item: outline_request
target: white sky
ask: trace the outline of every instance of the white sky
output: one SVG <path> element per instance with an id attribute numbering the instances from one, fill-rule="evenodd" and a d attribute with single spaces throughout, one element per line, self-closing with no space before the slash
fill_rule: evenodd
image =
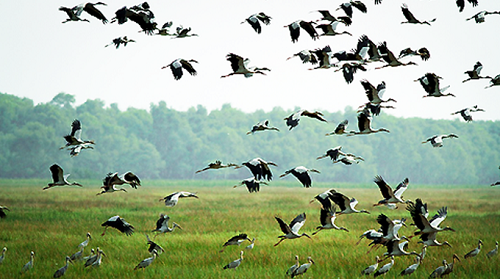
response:
<path id="1" fill-rule="evenodd" d="M 459 13 L 454 0 L 406 0 L 410 10 L 420 20 L 438 19 L 431 26 L 400 24 L 405 19 L 400 8 L 403 1 L 385 0 L 379 5 L 374 5 L 374 0 L 363 0 L 369 9 L 367 15 L 355 10 L 351 27 L 339 26 L 338 31 L 349 31 L 353 36 L 323 37 L 315 42 L 302 30 L 298 43 L 292 44 L 286 25 L 296 20 L 319 20 L 318 9 L 328 9 L 336 16 L 343 16 L 343 11 L 334 11 L 343 0 L 312 1 L 280 1 L 276 0 L 234 1 L 148 1 L 159 25 L 169 21 L 191 28 L 199 37 L 175 39 L 138 33 L 139 25 L 129 21 L 123 25 L 105 24 L 85 13 L 81 16 L 91 21 L 62 23 L 68 16 L 57 8 L 61 6 L 73 7 L 81 2 L 48 0 L 42 1 L 0 1 L 0 92 L 33 99 L 35 104 L 49 102 L 57 93 L 64 92 L 76 96 L 76 106 L 90 99 L 103 99 L 106 104 L 117 103 L 121 111 L 131 107 L 146 109 L 162 100 L 175 110 L 184 110 L 201 104 L 209 110 L 219 109 L 225 102 L 248 113 L 260 109 L 268 111 L 277 106 L 287 109 L 296 108 L 342 111 L 347 106 L 356 107 L 367 101 L 360 80 L 365 78 L 375 85 L 382 81 L 386 81 L 387 89 L 384 98 L 398 99 L 397 109 L 386 111 L 394 116 L 455 119 L 449 113 L 477 104 L 487 111 L 473 114 L 476 120 L 500 120 L 500 86 L 487 89 L 488 80 L 460 82 L 468 77 L 463 72 L 472 69 L 477 60 L 483 64 L 482 75 L 494 76 L 500 73 L 499 41 L 496 37 L 500 28 L 500 15 L 489 15 L 482 24 L 464 20 L 482 10 L 500 10 L 500 0 L 479 0 L 479 6 L 474 8 L 467 2 L 464 12 Z M 417 62 L 419 66 L 411 66 L 373 70 L 382 63 L 371 63 L 367 72 L 356 73 L 353 84 L 346 84 L 341 73 L 332 69 L 308 71 L 310 64 L 303 65 L 297 57 L 286 62 L 287 57 L 304 49 L 314 49 L 330 45 L 334 52 L 354 48 L 359 37 L 364 34 L 376 43 L 385 41 L 396 56 L 406 47 L 417 49 L 425 46 L 430 50 L 431 58 L 426 62 L 417 57 L 403 59 Z M 229 51 L 251 59 L 251 65 L 271 68 L 268 75 L 249 78 L 235 76 L 224 79 L 219 77 L 231 72 L 230 64 L 224 58 Z M 442 86 L 451 85 L 449 91 L 458 97 L 422 98 L 425 92 L 418 82 L 412 81 L 431 71 L 443 77 Z M 160 69 L 177 58 L 196 59 L 197 76 L 184 75 L 180 81 L 175 81 L 169 69 Z M 262 34 L 257 34 L 247 23 L 240 24 L 247 16 L 262 11 L 272 17 L 271 25 L 263 26 Z M 142 1 L 107 1 L 108 6 L 97 6 L 110 20 L 115 11 L 125 5 L 129 7 Z M 117 37 L 126 36 L 137 41 L 119 49 L 104 46 Z"/>

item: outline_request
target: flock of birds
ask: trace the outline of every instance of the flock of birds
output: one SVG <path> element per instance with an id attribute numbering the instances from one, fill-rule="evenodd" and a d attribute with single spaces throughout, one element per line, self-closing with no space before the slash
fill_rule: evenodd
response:
<path id="1" fill-rule="evenodd" d="M 389 272 L 394 264 L 394 257 L 416 255 L 415 263 L 402 271 L 401 275 L 411 275 L 423 261 L 428 247 L 435 246 L 452 246 L 447 241 L 439 242 L 436 237 L 446 231 L 456 231 L 449 227 L 439 227 L 448 215 L 447 207 L 441 207 L 431 219 L 426 204 L 418 198 L 414 201 L 403 199 L 403 193 L 410 185 L 407 177 L 393 190 L 381 176 L 375 176 L 374 183 L 378 186 L 383 198 L 373 205 L 395 209 L 402 204 L 410 214 L 417 231 L 411 237 L 399 236 L 399 228 L 406 226 L 405 219 L 393 220 L 381 213 L 376 219 L 380 229 L 369 229 L 360 236 L 360 240 L 369 239 L 370 252 L 373 248 L 384 247 L 387 251 L 381 257 L 377 255 L 375 263 L 362 270 L 361 274 L 379 276 Z M 424 62 L 431 58 L 430 51 L 424 47 L 417 50 L 406 48 L 396 57 L 385 42 L 376 45 L 365 35 L 361 35 L 355 48 L 351 52 L 343 51 L 333 52 L 330 46 L 311 50 L 303 50 L 286 59 L 297 57 L 305 64 L 309 63 L 315 67 L 309 70 L 335 68 L 335 72 L 341 70 L 347 83 L 353 83 L 356 71 L 364 71 L 372 63 L 380 62 L 384 64 L 374 69 L 414 65 L 414 61 L 402 62 L 404 57 L 419 56 Z M 323 36 L 353 35 L 346 31 L 338 32 L 337 28 L 340 24 L 347 27 L 352 23 L 353 7 L 363 14 L 367 12 L 366 6 L 360 1 L 351 0 L 341 4 L 337 10 L 342 10 L 345 15 L 333 16 L 328 10 L 320 10 L 321 18 L 315 21 L 298 20 L 287 25 L 293 44 L 299 40 L 302 28 L 314 41 Z M 393 98 L 382 99 L 387 85 L 383 81 L 375 87 L 364 78 L 361 83 L 367 97 L 367 102 L 359 107 L 357 119 L 358 130 L 347 131 L 348 121 L 339 122 L 335 130 L 325 135 L 349 136 L 364 135 L 381 132 L 390 133 L 386 128 L 375 129 L 370 126 L 374 116 L 378 116 L 382 109 L 394 109 L 388 102 L 397 103 Z M 139 25 L 141 31 L 148 35 L 171 36 L 175 38 L 184 38 L 199 35 L 191 33 L 191 28 L 177 27 L 175 32 L 171 32 L 172 22 L 167 22 L 159 28 L 149 4 L 145 2 L 129 8 L 123 7 L 117 10 L 110 22 L 121 24 L 131 21 Z M 366 210 L 355 209 L 358 202 L 354 197 L 350 198 L 333 189 L 315 196 L 311 202 L 317 201 L 321 203 L 319 225 L 311 235 L 330 229 L 349 232 L 349 229 L 335 225 L 336 218 L 341 215 L 361 213 L 371 214 Z M 252 175 L 233 187 L 245 185 L 250 193 L 259 192 L 261 183 L 266 186 L 273 176 L 270 166 L 278 166 L 273 162 L 255 158 L 240 165 L 215 161 L 195 173 L 226 168 L 248 168 Z M 66 258 L 66 264 L 54 273 L 55 278 L 63 276 L 71 262 L 82 261 L 86 267 L 99 267 L 106 254 L 98 247 L 92 250 L 88 256 L 83 255 L 92 238 L 87 232 L 87 239 L 78 245 L 78 251 Z M 139 177 L 131 172 L 121 174 L 109 172 L 105 177 L 99 195 L 128 190 L 116 186 L 127 184 L 136 190 L 141 184 Z M 249 66 L 249 59 L 230 52 L 226 57 L 233 71 L 220 78 L 241 75 L 249 78 L 256 74 L 264 75 L 271 70 L 266 67 Z M 68 150 L 71 157 L 77 156 L 83 149 L 94 149 L 95 141 L 81 139 L 82 126 L 80 120 L 73 120 L 71 133 L 64 137 L 66 144 L 60 148 Z M 107 24 L 109 19 L 96 7 L 105 3 L 82 3 L 72 8 L 60 7 L 69 17 L 62 23 L 74 21 L 90 22 L 87 18 L 82 18 L 83 12 Z M 276 215 L 275 218 L 283 234 L 278 236 L 279 240 L 274 247 L 286 240 L 304 237 L 311 238 L 308 234 L 299 232 L 306 220 L 306 213 L 299 213 L 289 224 Z M 428 73 L 414 81 L 420 83 L 426 93 L 423 97 L 442 97 L 455 95 L 442 93 L 450 86 L 441 87 L 440 83 L 441 77 L 433 73 Z M 342 145 L 328 150 L 316 159 L 330 158 L 333 163 L 357 164 L 365 160 L 361 156 L 342 151 Z M 198 60 L 178 58 L 162 68 L 170 68 L 175 80 L 181 79 L 184 70 L 194 77 L 197 73 L 193 65 Z M 302 109 L 284 118 L 289 131 L 298 126 L 301 117 L 308 117 L 323 122 L 328 122 L 320 111 L 310 111 Z M 285 171 L 279 178 L 293 174 L 306 189 L 312 186 L 311 173 L 321 173 L 317 170 L 298 166 Z M 49 167 L 53 180 L 43 190 L 58 186 L 73 185 L 83 187 L 77 182 L 68 182 L 68 176 L 58 164 Z M 109 226 L 127 235 L 133 235 L 135 227 L 117 215 L 103 222 L 104 234 Z M 134 270 L 148 267 L 165 250 L 146 235 L 150 256 L 135 266 Z M 263 12 L 250 15 L 241 24 L 248 23 L 259 35 L 262 31 L 263 25 L 270 25 L 272 18 Z M 469 77 L 462 82 L 483 79 L 490 79 L 490 87 L 500 85 L 500 76 L 481 76 L 482 64 L 478 61 L 472 70 L 464 72 Z M 305 263 L 300 264 L 298 254 L 293 265 L 285 273 L 292 278 L 306 273 L 315 262 L 310 256 Z M 153 231 L 159 234 L 172 232 L 183 227 L 174 222 L 169 227 L 170 217 L 162 213 Z M 241 233 L 231 238 L 222 245 L 221 253 L 230 245 L 240 246 L 245 240 L 250 242 L 245 249 L 250 250 L 254 248 L 256 238 L 250 239 L 247 234 Z M 178 191 L 160 199 L 168 207 L 176 206 L 181 198 L 198 198 L 197 193 Z M 443 259 L 443 265 L 436 268 L 430 277 L 436 279 L 452 272 L 456 261 L 460 261 L 460 257 L 454 254 L 450 263 Z M 421 21 L 414 16 L 406 4 L 402 4 L 402 12 L 406 20 L 403 24 L 422 24 L 431 25 L 436 19 Z M 269 131 L 281 132 L 279 128 L 270 126 L 268 119 L 255 124 L 246 135 L 252 135 L 258 132 Z M 459 138 L 454 133 L 441 135 L 434 135 L 421 143 L 430 142 L 433 147 L 442 147 L 444 138 Z M 467 123 L 472 121 L 471 113 L 485 111 L 476 105 L 453 113 L 460 115 Z M 408 241 L 417 235 L 423 244 L 421 252 L 407 251 Z M 123 47 L 134 40 L 125 36 L 116 38 L 107 46 Z M 483 23 L 487 15 L 500 14 L 496 12 L 481 11 L 467 20 Z M 225 265 L 223 269 L 235 269 L 243 262 L 242 250 L 239 258 Z M 35 252 L 31 250 L 29 262 L 21 268 L 21 274 L 33 268 Z M 478 256 L 483 242 L 479 240 L 477 248 L 464 255 L 464 259 Z M 0 205 L 0 218 L 5 218 L 9 208 Z M 487 253 L 488 258 L 498 255 L 498 241 L 494 249 Z M 456 0 L 460 12 L 464 9 L 465 1 Z M 0 264 L 4 262 L 7 248 L 3 247 Z M 388 258 L 391 261 L 378 269 L 378 265 Z M 474 6 L 478 5 L 478 0 L 467 0 Z M 381 4 L 382 0 L 375 0 L 375 4 Z M 492 185 L 500 185 L 500 180 Z"/>

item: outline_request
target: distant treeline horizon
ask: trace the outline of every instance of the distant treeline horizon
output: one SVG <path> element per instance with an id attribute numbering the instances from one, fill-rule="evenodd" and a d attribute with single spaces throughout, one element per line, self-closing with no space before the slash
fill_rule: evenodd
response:
<path id="1" fill-rule="evenodd" d="M 296 111 L 276 107 L 267 113 L 260 109 L 248 114 L 225 103 L 220 110 L 209 111 L 200 105 L 181 112 L 167 107 L 164 101 L 151 105 L 150 110 L 130 108 L 124 111 L 119 110 L 117 104 L 110 104 L 107 108 L 101 99 L 89 100 L 76 107 L 74 95 L 59 93 L 49 102 L 35 105 L 31 99 L 0 93 L 0 163 L 2 167 L 0 178 L 50 178 L 49 167 L 56 162 L 70 175 L 69 180 L 102 179 L 110 172 L 123 173 L 130 170 L 142 179 L 229 179 L 242 180 L 252 176 L 247 168 L 211 170 L 195 174 L 200 169 L 217 160 L 227 163 L 240 164 L 257 157 L 277 163 L 278 167 L 271 167 L 276 181 L 285 171 L 298 166 L 318 169 L 321 173 L 312 173 L 312 181 L 350 183 L 371 183 L 376 175 L 381 175 L 390 185 L 395 186 L 406 177 L 415 184 L 489 185 L 500 178 L 500 121 L 475 121 L 468 124 L 462 120 L 437 120 L 417 118 L 399 118 L 383 113 L 373 118 L 372 127 L 389 129 L 390 133 L 351 136 L 324 136 L 333 131 L 338 123 L 346 119 L 350 122 L 347 130 L 357 130 L 356 111 L 349 106 L 342 112 L 322 111 L 328 123 L 303 117 L 295 129 L 289 130 L 283 119 Z M 82 122 L 82 139 L 96 141 L 94 149 L 83 150 L 78 156 L 71 158 L 68 151 L 58 149 L 66 144 L 62 136 L 69 134 L 74 118 Z M 316 160 L 329 149 L 341 145 L 344 152 L 363 157 L 365 161 L 353 165 L 333 164 L 329 158 Z M 458 135 L 458 139 L 445 139 L 443 148 L 434 148 L 428 143 L 420 143 L 433 135 L 451 133 Z M 265 131 L 247 135 L 253 125 L 266 119 L 281 131 Z M 285 180 L 295 180 L 294 176 L 286 176 Z"/>

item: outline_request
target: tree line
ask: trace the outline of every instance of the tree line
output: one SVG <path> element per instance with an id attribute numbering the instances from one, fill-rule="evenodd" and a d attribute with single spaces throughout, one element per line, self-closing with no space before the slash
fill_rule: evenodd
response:
<path id="1" fill-rule="evenodd" d="M 49 167 L 56 162 L 71 174 L 71 179 L 102 179 L 107 173 L 132 171 L 142 179 L 228 179 L 241 180 L 251 176 L 247 168 L 210 170 L 195 175 L 195 171 L 216 160 L 238 164 L 259 157 L 277 163 L 279 167 L 272 167 L 276 178 L 284 171 L 300 165 L 320 170 L 321 174 L 312 174 L 313 181 L 360 183 L 371 183 L 375 175 L 382 175 L 387 182 L 394 186 L 407 176 L 411 182 L 422 184 L 453 184 L 488 185 L 497 180 L 500 174 L 500 123 L 496 121 L 476 121 L 468 124 L 460 120 L 436 120 L 417 118 L 399 118 L 384 113 L 373 118 L 372 127 L 386 127 L 391 132 L 349 137 L 343 136 L 324 136 L 346 118 L 349 122 L 348 130 L 357 130 L 356 111 L 347 106 L 343 112 L 323 112 L 328 123 L 309 118 L 303 118 L 294 130 L 288 130 L 283 119 L 294 112 L 277 107 L 267 113 L 261 109 L 249 114 L 225 104 L 218 110 L 208 111 L 202 106 L 193 107 L 184 112 L 169 108 L 164 101 L 151 105 L 150 110 L 130 108 L 124 111 L 119 110 L 117 104 L 106 105 L 101 99 L 89 100 L 78 106 L 74 105 L 75 99 L 72 94 L 58 93 L 50 102 L 35 105 L 30 99 L 0 93 L 0 152 L 1 178 L 50 178 Z M 65 144 L 63 137 L 71 131 L 71 122 L 78 118 L 82 124 L 82 139 L 96 140 L 95 149 L 83 150 L 78 156 L 71 158 L 68 151 L 58 149 Z M 316 160 L 328 149 L 340 145 L 343 151 L 363 157 L 365 161 L 355 165 L 334 164 L 328 159 Z M 426 139 L 436 134 L 456 133 L 460 138 L 445 140 L 443 148 L 432 148 L 430 144 L 420 144 Z M 246 135 L 255 123 L 269 119 L 271 125 L 278 127 L 280 131 L 267 131 Z"/>

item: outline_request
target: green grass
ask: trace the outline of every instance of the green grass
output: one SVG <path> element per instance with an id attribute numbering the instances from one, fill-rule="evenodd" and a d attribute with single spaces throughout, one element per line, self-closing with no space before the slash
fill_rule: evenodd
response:
<path id="1" fill-rule="evenodd" d="M 71 187 L 40 190 L 48 182 L 44 180 L 0 180 L 0 205 L 9 206 L 8 217 L 0 220 L 0 249 L 5 245 L 8 249 L 5 261 L 0 267 L 0 278 L 16 278 L 21 268 L 29 259 L 30 250 L 35 251 L 35 268 L 22 278 L 49 278 L 64 262 L 64 257 L 77 251 L 77 245 L 84 240 L 87 230 L 94 236 L 84 254 L 98 246 L 107 254 L 100 269 L 85 269 L 80 261 L 70 266 L 64 278 L 283 278 L 285 270 L 294 263 L 294 255 L 299 255 L 302 263 L 310 255 L 316 262 L 303 278 L 363 278 L 358 274 L 367 266 L 372 264 L 376 255 L 383 255 L 383 248 L 368 253 L 367 239 L 355 246 L 359 236 L 366 230 L 379 227 L 375 219 L 381 212 L 392 218 L 410 217 L 403 205 L 397 210 L 371 206 L 381 197 L 375 184 L 356 185 L 320 183 L 309 189 L 303 189 L 295 180 L 274 182 L 269 186 L 262 186 L 259 193 L 249 194 L 244 187 L 232 188 L 236 181 L 144 181 L 143 186 L 136 190 L 129 188 L 127 193 L 120 192 L 98 196 L 100 181 L 82 181 L 83 188 Z M 458 264 L 451 278 L 497 278 L 500 274 L 499 257 L 488 260 L 485 254 L 494 247 L 495 240 L 500 240 L 500 189 L 487 186 L 438 187 L 427 185 L 411 185 L 404 197 L 413 200 L 419 197 L 428 203 L 431 216 L 442 206 L 448 206 L 449 215 L 443 224 L 455 228 L 456 232 L 443 232 L 438 235 L 438 240 L 450 242 L 453 247 L 429 247 L 425 260 L 412 278 L 426 278 L 446 258 L 449 262 L 454 252 L 461 256 L 475 247 L 479 238 L 486 244 L 477 258 L 465 260 Z M 307 212 L 307 222 L 301 231 L 311 234 L 319 223 L 319 203 L 308 204 L 311 198 L 330 187 L 359 200 L 358 208 L 368 209 L 372 214 L 338 216 L 336 224 L 349 228 L 350 232 L 325 230 L 309 239 L 286 240 L 276 247 L 272 247 L 281 233 L 273 216 L 279 216 L 288 222 L 301 212 Z M 142 259 L 148 257 L 145 233 L 150 234 L 160 213 L 166 213 L 184 229 L 156 237 L 155 241 L 166 249 L 149 268 L 137 271 L 132 270 Z M 222 270 L 224 265 L 239 257 L 240 247 L 229 246 L 223 253 L 219 253 L 222 244 L 233 235 L 244 232 L 257 239 L 255 249 L 245 252 L 243 264 L 236 270 Z M 101 223 L 117 214 L 136 227 L 135 234 L 127 236 L 110 227 L 103 237 Z M 159 199 L 177 190 L 196 191 L 201 199 L 184 199 L 175 207 L 167 209 Z M 384 278 L 396 278 L 403 269 L 413 263 L 413 257 L 395 259 L 395 268 Z M 421 246 L 415 238 L 410 244 L 410 249 L 420 252 Z M 401 229 L 400 234 L 410 236 L 414 229 L 410 227 Z"/>

